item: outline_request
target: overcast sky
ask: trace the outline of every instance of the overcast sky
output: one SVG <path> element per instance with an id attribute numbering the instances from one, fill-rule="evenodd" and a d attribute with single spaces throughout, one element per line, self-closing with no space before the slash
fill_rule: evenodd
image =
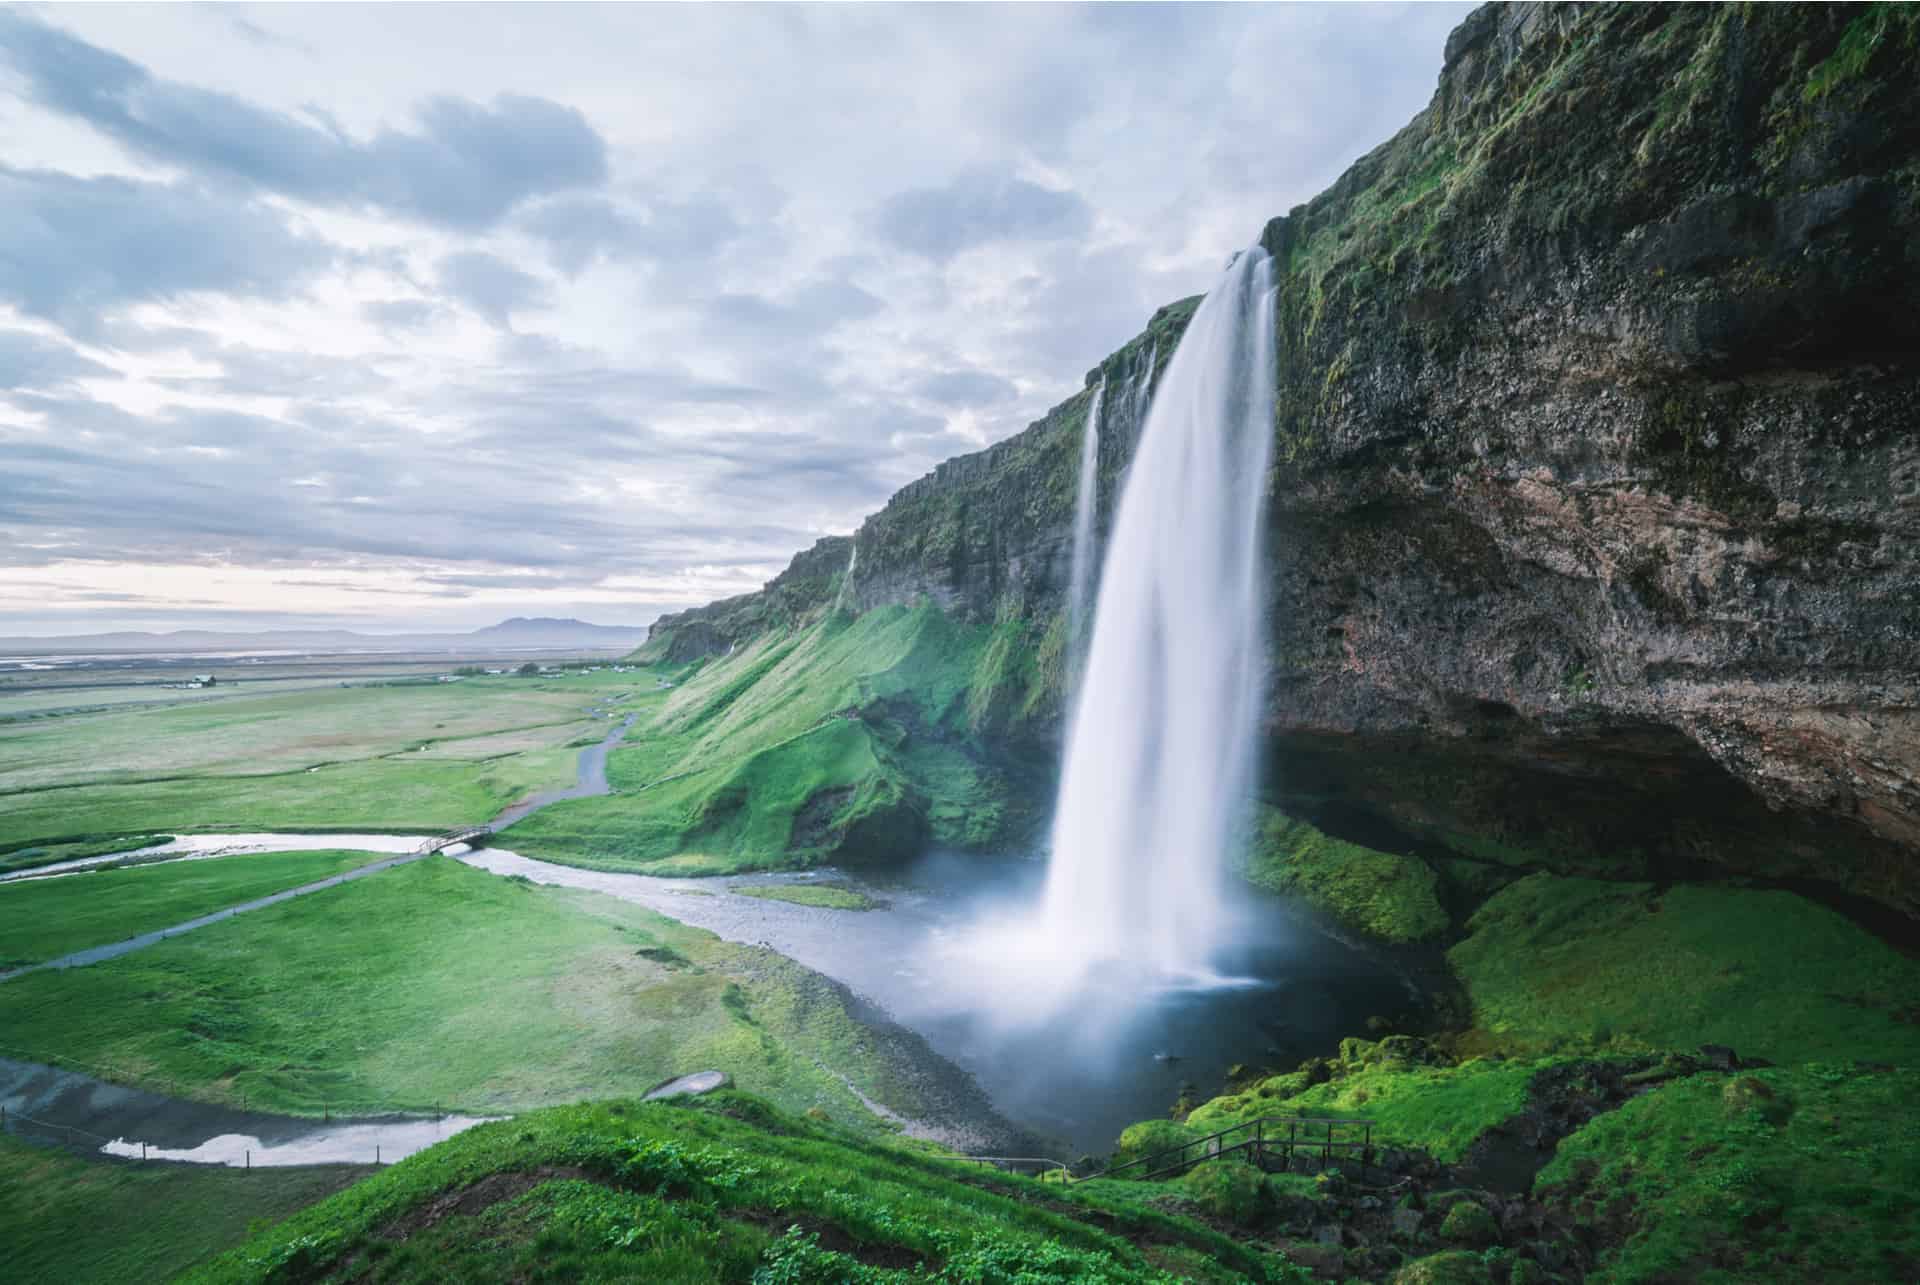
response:
<path id="1" fill-rule="evenodd" d="M 1427 103 L 1461 5 L 573 7 L 553 6 L 25 6 L 0 10 L 0 635 L 191 627 L 467 628 L 529 613 L 642 625 L 663 611 L 756 587 L 821 534 L 849 532 L 903 483 L 1038 418 L 1163 303 L 1199 291 L 1267 219 L 1309 198 Z"/>

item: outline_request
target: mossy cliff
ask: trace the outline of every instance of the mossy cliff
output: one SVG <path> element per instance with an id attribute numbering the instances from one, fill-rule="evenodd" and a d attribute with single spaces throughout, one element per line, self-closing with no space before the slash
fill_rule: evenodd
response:
<path id="1" fill-rule="evenodd" d="M 1514 5 L 1479 9 L 1453 35 L 1432 105 L 1317 198 L 1264 230 L 1279 265 L 1279 394 L 1271 510 L 1270 792 L 1285 811 L 1375 847 L 1445 844 L 1471 857 L 1651 879 L 1729 872 L 1816 879 L 1920 913 L 1920 437 L 1920 80 L 1920 22 L 1911 6 Z M 1058 712 L 1058 613 L 1066 576 L 1084 390 L 1026 431 L 911 484 L 845 542 L 823 542 L 762 593 L 660 621 L 650 652 L 687 661 L 816 612 L 927 602 L 966 628 L 1001 631 L 1001 653 L 1055 685 L 997 728 L 1029 748 L 1050 745 Z M 1139 431 L 1130 391 L 1152 352 L 1166 362 L 1194 306 L 1183 301 L 1087 376 L 1108 383 L 1100 456 L 1103 522 Z"/>

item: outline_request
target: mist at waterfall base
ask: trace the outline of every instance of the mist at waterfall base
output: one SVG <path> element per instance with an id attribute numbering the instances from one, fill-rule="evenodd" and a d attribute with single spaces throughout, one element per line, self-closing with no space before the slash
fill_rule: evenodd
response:
<path id="1" fill-rule="evenodd" d="M 1080 1058 L 1126 1040 L 1125 1030 L 1191 992 L 1263 986 L 1272 977 L 1250 963 L 1272 926 L 1245 912 L 1246 898 L 1226 896 L 1227 866 L 1244 833 L 1252 791 L 1263 671 L 1262 518 L 1274 402 L 1273 277 L 1269 257 L 1258 246 L 1239 254 L 1198 308 L 1154 392 L 1104 550 L 1084 662 L 1073 697 L 1044 885 L 1031 901 L 987 906 L 971 926 L 938 942 L 955 1010 L 971 1009 L 1004 1033 L 1042 1026 Z"/>

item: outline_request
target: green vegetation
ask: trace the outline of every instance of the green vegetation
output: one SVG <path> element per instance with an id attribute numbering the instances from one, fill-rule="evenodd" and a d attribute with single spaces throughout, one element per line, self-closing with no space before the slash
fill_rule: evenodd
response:
<path id="1" fill-rule="evenodd" d="M 158 930 L 220 909 L 325 878 L 384 858 L 368 852 L 317 851 L 256 854 L 85 872 L 0 885 L 0 969 L 36 962 Z"/>
<path id="2" fill-rule="evenodd" d="M 729 889 L 733 894 L 759 898 L 785 901 L 800 905 L 852 911 L 872 910 L 877 904 L 873 899 L 858 891 L 838 886 L 813 884 L 809 885 L 737 885 Z"/>
<path id="3" fill-rule="evenodd" d="M 1328 914 L 1343 925 L 1396 945 L 1433 939 L 1445 931 L 1450 921 L 1439 899 L 1437 875 L 1419 858 L 1385 853 L 1329 837 L 1308 824 L 1265 809 L 1241 874 L 1252 884 L 1280 894 L 1296 896 Z"/>
<path id="4" fill-rule="evenodd" d="M 1526 1105 L 1529 1082 L 1547 1063 L 1513 1063 L 1477 1060 L 1451 1066 L 1416 1040 L 1393 1036 L 1382 1041 L 1344 1040 L 1338 1057 L 1314 1061 L 1296 1071 L 1267 1078 L 1247 1089 L 1206 1102 L 1187 1117 L 1187 1128 L 1201 1135 L 1267 1115 L 1294 1115 L 1375 1120 L 1382 1136 L 1397 1145 L 1422 1148 L 1442 1160 L 1458 1160 L 1482 1132 L 1518 1113 Z"/>
<path id="5" fill-rule="evenodd" d="M 847 1014 L 839 993 L 814 974 L 770 952 L 737 946 L 610 897 L 505 881 L 442 857 L 434 857 L 216 924 L 112 961 L 70 971 L 29 974 L 0 986 L 0 1027 L 23 1056 L 113 1067 L 119 1079 L 197 1099 L 308 1114 L 450 1107 L 485 1113 L 640 1091 L 674 1074 L 722 1066 L 743 1086 L 800 1110 L 813 1106 L 878 1127 L 842 1079 L 909 1116 L 925 1113 L 918 1080 L 898 1072 L 903 1053 Z"/>
<path id="6" fill-rule="evenodd" d="M 1003 833 L 1008 788 L 1000 774 L 973 754 L 966 737 L 986 718 L 1016 717 L 1031 695 L 1035 665 L 1007 630 L 985 632 L 959 625 L 931 605 L 877 608 L 856 618 L 830 613 L 791 633 L 769 633 L 682 673 L 677 687 L 643 706 L 642 720 L 609 758 L 608 773 L 615 795 L 557 803 L 512 828 L 507 842 L 529 855 L 601 868 L 681 874 L 709 874 L 896 856 L 925 841 L 983 844 Z M 988 690 L 986 712 L 972 702 Z"/>
<path id="7" fill-rule="evenodd" d="M 573 782 L 577 753 L 569 744 L 607 724 L 583 717 L 588 703 L 627 700 L 640 675 L 607 673 L 526 680 L 500 677 L 297 690 L 240 690 L 217 699 L 116 709 L 0 725 L 0 850 L 47 849 L 83 840 L 117 847 L 157 831 L 178 832 L 261 829 L 426 831 L 486 820 L 517 798 Z"/>
<path id="8" fill-rule="evenodd" d="M 1913 1106 L 1920 1093 L 1920 1072 L 1848 1070 L 1818 1063 L 1796 1068 L 1752 1071 L 1738 1077 L 1696 1075 L 1624 1104 L 1564 1141 L 1535 1186 L 1541 1195 L 1574 1208 L 1582 1222 L 1624 1242 L 1608 1263 L 1606 1279 L 1623 1282 L 1683 1280 L 1725 1285 L 1751 1280 L 1866 1281 L 1909 1279 L 1920 1256 L 1920 1222 L 1913 1217 L 1915 1191 L 1920 1189 L 1920 1127 Z"/>
<path id="9" fill-rule="evenodd" d="M 1496 894 L 1468 923 L 1472 935 L 1450 950 L 1449 960 L 1468 989 L 1483 1046 L 1521 1052 L 1563 1048 L 1609 1048 L 1620 1051 L 1691 1050 L 1703 1043 L 1729 1044 L 1741 1053 L 1788 1064 L 1847 1058 L 1920 1066 L 1920 1030 L 1911 1017 L 1920 998 L 1920 963 L 1904 958 L 1836 913 L 1791 893 L 1703 885 L 1655 886 L 1533 875 Z"/>
<path id="10" fill-rule="evenodd" d="M 74 836 L 63 842 L 48 844 L 17 843 L 0 850 L 0 875 L 70 861 L 125 852 L 169 842 L 174 836 L 165 834 L 143 834 L 119 836 Z"/>
<path id="11" fill-rule="evenodd" d="M 1099 1191 L 1045 1184 L 857 1138 L 831 1125 L 784 1114 L 749 1096 L 727 1092 L 681 1105 L 618 1102 L 553 1109 L 478 1128 L 431 1148 L 260 1234 L 188 1278 L 201 1283 L 333 1278 L 372 1273 L 387 1281 L 625 1280 L 827 1285 L 894 1281 L 1154 1283 L 1305 1280 L 1296 1270 L 1188 1219 L 1156 1211 L 1115 1183 Z"/>
<path id="12" fill-rule="evenodd" d="M 166 1279 L 243 1240 L 257 1222 L 286 1216 L 340 1190 L 370 1171 L 356 1166 L 263 1169 L 246 1172 L 211 1166 L 143 1164 L 81 1158 L 0 1135 L 0 1244 L 5 1246 L 6 1275 L 13 1281 L 114 1285 L 130 1281 Z"/>

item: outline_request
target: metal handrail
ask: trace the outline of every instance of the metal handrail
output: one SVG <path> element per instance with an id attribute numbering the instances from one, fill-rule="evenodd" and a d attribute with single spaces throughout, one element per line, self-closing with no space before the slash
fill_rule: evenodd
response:
<path id="1" fill-rule="evenodd" d="M 1262 1116 L 1173 1147 L 1119 1164 L 1077 1181 L 1115 1177 L 1130 1169 L 1145 1168 L 1144 1180 L 1176 1172 L 1208 1159 L 1250 1150 L 1258 1157 L 1271 1147 L 1282 1148 L 1290 1160 L 1295 1150 L 1320 1151 L 1329 1161 L 1333 1151 L 1361 1151 L 1364 1160 L 1373 1151 L 1371 1132 L 1374 1122 L 1368 1119 L 1302 1116 Z M 1362 1139 L 1337 1139 L 1333 1136 L 1335 1128 L 1358 1128 L 1364 1130 Z M 1221 1139 L 1251 1129 L 1252 1136 L 1232 1145 L 1222 1145 Z M 1268 1136 L 1268 1126 L 1288 1126 L 1286 1137 Z M 1188 1159 L 1194 1148 L 1202 1148 L 1200 1155 Z M 1307 1137 L 1300 1134 L 1302 1125 L 1309 1127 Z M 1323 1131 L 1320 1137 L 1310 1136 L 1315 1129 Z M 1162 1164 L 1173 1156 L 1171 1164 Z"/>

